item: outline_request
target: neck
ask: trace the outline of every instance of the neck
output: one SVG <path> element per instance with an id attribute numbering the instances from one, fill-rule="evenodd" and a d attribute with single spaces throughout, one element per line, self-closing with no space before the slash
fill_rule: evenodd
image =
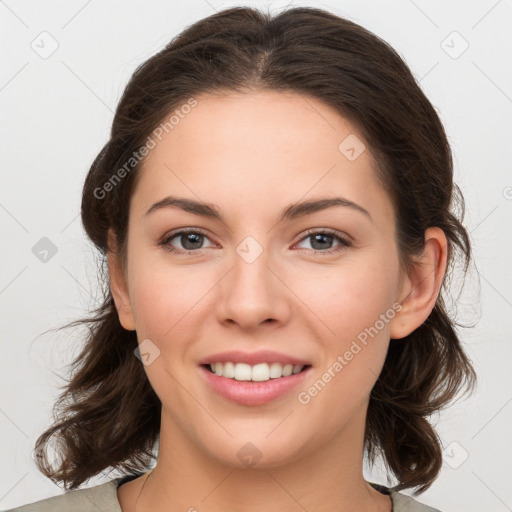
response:
<path id="1" fill-rule="evenodd" d="M 142 489 L 135 512 L 179 510 L 191 511 L 205 509 L 211 512 L 224 512 L 228 509 L 242 510 L 246 512 L 290 512 L 302 509 L 310 512 L 347 511 L 389 512 L 391 508 L 390 498 L 380 493 L 367 484 L 362 474 L 363 442 L 361 424 L 355 420 L 321 447 L 309 452 L 305 447 L 303 456 L 276 467 L 233 467 L 213 458 L 198 446 L 196 441 L 180 434 L 173 421 L 163 411 L 158 461 L 154 470 Z M 132 510 L 123 506 L 123 510 Z"/>

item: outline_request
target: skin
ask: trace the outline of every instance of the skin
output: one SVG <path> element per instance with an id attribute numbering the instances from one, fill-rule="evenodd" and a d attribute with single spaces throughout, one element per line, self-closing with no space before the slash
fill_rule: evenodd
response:
<path id="1" fill-rule="evenodd" d="M 395 222 L 392 202 L 376 178 L 374 162 L 369 147 L 353 162 L 337 149 L 342 140 L 358 131 L 347 120 L 318 100 L 293 93 L 254 91 L 197 96 L 198 105 L 158 143 L 145 160 L 130 206 L 126 267 L 115 253 L 115 237 L 111 234 L 109 259 L 111 286 L 122 326 L 137 331 L 139 342 L 149 338 L 161 353 L 145 370 L 162 404 L 161 439 L 157 465 L 141 492 L 146 475 L 120 486 L 118 495 L 123 511 L 197 510 L 258 512 L 297 511 L 390 511 L 390 499 L 367 485 L 362 474 L 364 427 L 370 392 L 382 368 L 391 338 L 403 338 L 423 323 L 434 307 L 446 268 L 447 246 L 445 234 L 436 227 L 425 232 L 425 251 L 408 275 L 401 269 L 395 237 Z M 249 352 L 268 349 L 308 359 L 313 367 L 305 383 L 282 398 L 261 406 L 240 406 L 219 396 L 201 379 L 197 361 L 206 356 L 234 348 Z M 309 388 L 350 346 L 353 340 L 396 303 L 403 307 L 306 406 L 298 402 L 296 394 Z M 282 209 L 294 202 L 336 196 L 345 198 L 366 209 L 372 218 L 351 207 L 333 207 L 298 218 L 277 222 Z M 222 214 L 223 222 L 171 207 L 145 214 L 153 204 L 170 195 L 214 204 Z M 206 235 L 195 244 L 195 253 L 171 253 L 159 241 L 183 251 L 187 237 L 168 238 L 173 229 L 195 227 Z M 235 250 L 248 235 L 254 238 L 264 252 L 249 264 Z M 335 229 L 337 235 L 353 241 L 347 248 L 334 237 L 317 246 L 307 230 Z M 250 441 L 262 455 L 255 467 L 247 468 L 236 454 Z"/>

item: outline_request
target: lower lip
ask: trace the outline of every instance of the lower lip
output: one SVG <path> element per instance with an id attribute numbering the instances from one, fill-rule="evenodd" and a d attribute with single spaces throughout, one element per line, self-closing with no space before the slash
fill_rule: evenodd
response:
<path id="1" fill-rule="evenodd" d="M 242 405 L 252 406 L 263 405 L 279 398 L 283 396 L 296 386 L 303 381 L 311 366 L 296 374 L 261 382 L 247 381 L 239 381 L 234 379 L 222 377 L 215 374 L 203 366 L 199 367 L 212 389 L 225 398 Z"/>

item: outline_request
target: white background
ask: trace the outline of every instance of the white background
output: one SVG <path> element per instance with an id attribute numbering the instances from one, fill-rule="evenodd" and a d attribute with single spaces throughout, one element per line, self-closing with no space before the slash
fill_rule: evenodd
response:
<path id="1" fill-rule="evenodd" d="M 0 99 L 2 111 L 0 160 L 1 164 L 0 221 L 2 230 L 0 288 L 2 336 L 0 423 L 2 463 L 0 473 L 0 508 L 6 509 L 63 492 L 38 472 L 30 456 L 35 440 L 51 422 L 51 408 L 63 381 L 58 378 L 80 346 L 79 331 L 48 331 L 80 317 L 94 304 L 97 291 L 94 252 L 84 236 L 79 217 L 81 187 L 90 164 L 107 139 L 114 110 L 131 72 L 186 26 L 214 12 L 239 3 L 192 0 L 185 5 L 159 0 L 141 2 L 57 1 L 42 2 L 5 0 L 0 2 L 2 64 L 0 74 Z M 294 1 L 292 5 L 316 5 L 359 23 L 388 41 L 406 60 L 443 121 L 453 148 L 457 180 L 467 201 L 466 225 L 474 245 L 476 264 L 459 305 L 459 321 L 476 323 L 474 328 L 461 330 L 464 345 L 478 372 L 479 388 L 471 398 L 459 401 L 435 419 L 446 452 L 442 472 L 432 487 L 416 499 L 447 512 L 504 512 L 512 509 L 512 441 L 511 437 L 512 409 L 512 291 L 512 176 L 510 170 L 512 151 L 512 65 L 512 4 L 509 0 L 455 1 L 402 0 L 390 2 L 338 1 L 315 3 Z M 31 250 L 42 237 L 50 238 L 58 252 L 44 264 Z M 59 44 L 55 52 L 44 60 L 30 46 L 44 46 L 49 50 L 53 39 Z M 380 468 L 365 469 L 367 479 L 387 484 Z M 281 10 L 288 2 L 249 2 L 244 4 Z M 88 483 L 93 485 L 107 480 L 99 478 Z"/>

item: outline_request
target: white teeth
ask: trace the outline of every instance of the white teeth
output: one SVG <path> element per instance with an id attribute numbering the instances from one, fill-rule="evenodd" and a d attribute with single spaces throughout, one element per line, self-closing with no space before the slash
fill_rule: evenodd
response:
<path id="1" fill-rule="evenodd" d="M 247 364 L 240 363 L 235 365 L 235 373 L 234 378 L 239 381 L 244 380 L 251 380 L 251 366 Z M 216 367 L 218 364 L 220 363 L 216 363 Z"/>
<path id="2" fill-rule="evenodd" d="M 277 378 L 281 377 L 283 372 L 283 368 L 281 364 L 277 363 L 272 363 L 270 366 L 270 378 Z"/>
<path id="3" fill-rule="evenodd" d="M 293 366 L 292 364 L 288 364 L 283 367 L 283 376 L 288 376 L 292 375 L 293 371 Z"/>
<path id="4" fill-rule="evenodd" d="M 222 370 L 222 376 L 229 378 L 234 378 L 235 376 L 235 365 L 231 362 L 226 362 L 228 363 L 224 363 Z"/>
<path id="5" fill-rule="evenodd" d="M 292 372 L 293 374 L 297 374 L 297 373 L 301 372 L 304 367 L 305 366 L 299 365 L 294 365 L 293 368 Z"/>
<path id="6" fill-rule="evenodd" d="M 256 365 L 252 368 L 252 374 L 251 372 L 252 380 L 255 381 L 266 381 L 270 379 L 270 372 L 268 364 L 264 363 Z"/>
<path id="7" fill-rule="evenodd" d="M 210 368 L 216 375 L 241 381 L 256 381 L 260 382 L 288 376 L 299 373 L 305 366 L 299 365 L 286 364 L 284 366 L 279 363 L 263 363 L 252 366 L 244 363 L 236 363 L 230 362 L 222 363 L 218 362 L 210 364 Z"/>

